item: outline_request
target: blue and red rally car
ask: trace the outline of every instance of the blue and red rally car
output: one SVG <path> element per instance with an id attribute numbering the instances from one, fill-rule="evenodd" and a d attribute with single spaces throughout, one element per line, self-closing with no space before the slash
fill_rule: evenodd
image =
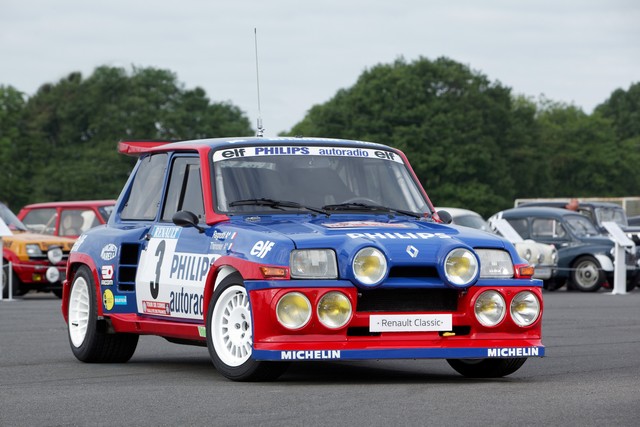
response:
<path id="1" fill-rule="evenodd" d="M 403 153 L 387 146 L 368 142 L 294 137 L 290 138 L 232 138 L 177 142 L 120 142 L 119 152 L 140 157 L 108 223 L 80 235 L 69 256 L 62 308 L 73 353 L 82 362 L 125 362 L 133 356 L 140 334 L 159 335 L 172 342 L 207 346 L 216 369 L 232 380 L 266 380 L 278 377 L 292 361 L 443 358 L 462 375 L 473 377 L 497 377 L 514 373 L 528 358 L 545 356 L 541 340 L 542 282 L 531 278 L 534 270 L 520 258 L 511 244 L 498 236 L 460 226 L 446 225 L 434 208 Z"/>

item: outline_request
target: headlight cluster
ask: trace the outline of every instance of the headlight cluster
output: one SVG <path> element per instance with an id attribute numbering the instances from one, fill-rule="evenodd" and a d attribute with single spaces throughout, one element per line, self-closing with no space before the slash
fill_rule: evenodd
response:
<path id="1" fill-rule="evenodd" d="M 276 306 L 276 316 L 280 324 L 288 329 L 295 330 L 301 329 L 309 323 L 312 317 L 313 310 L 312 305 L 308 298 L 302 293 L 296 291 L 287 293 L 281 297 Z M 320 297 L 316 304 L 316 315 L 321 324 L 330 329 L 337 329 L 346 325 L 351 318 L 353 312 L 351 302 L 347 296 L 341 292 L 337 291 L 329 291 Z"/>
<path id="2" fill-rule="evenodd" d="M 352 265 L 355 278 L 362 284 L 366 286 L 374 286 L 380 283 L 387 273 L 387 261 L 385 255 L 378 249 L 371 247 L 367 247 L 360 250 L 354 258 Z"/>
<path id="3" fill-rule="evenodd" d="M 453 250 L 446 256 L 444 264 L 444 270 L 447 280 L 455 286 L 465 286 L 470 284 L 477 278 L 478 272 L 478 261 L 475 255 L 470 250 L 462 248 L 458 248 Z"/>
<path id="4" fill-rule="evenodd" d="M 337 265 L 335 251 L 328 249 L 305 249 L 303 250 L 292 250 L 290 257 L 290 269 L 292 278 L 303 279 L 333 279 L 337 278 Z"/>
<path id="5" fill-rule="evenodd" d="M 503 296 L 498 292 L 494 290 L 489 290 L 480 294 L 475 301 L 474 308 L 475 315 L 478 321 L 484 326 L 491 327 L 498 325 L 505 317 L 507 313 L 507 305 Z M 539 318 L 540 312 L 540 302 L 534 293 L 527 291 L 522 291 L 515 295 L 511 301 L 509 308 L 509 312 L 512 319 L 519 327 L 526 327 L 531 325 Z"/>
<path id="6" fill-rule="evenodd" d="M 514 267 L 510 256 L 508 252 L 503 250 L 485 249 L 477 249 L 476 252 L 480 260 L 480 278 L 510 278 L 514 276 Z"/>
<path id="7" fill-rule="evenodd" d="M 62 248 L 61 248 L 57 246 L 50 246 L 47 252 L 47 257 L 50 262 L 55 265 L 62 261 L 63 257 L 63 253 Z"/>
<path id="8" fill-rule="evenodd" d="M 43 253 L 39 245 L 35 244 L 27 244 L 26 247 L 26 252 L 27 254 L 30 258 L 35 257 L 42 257 Z"/>

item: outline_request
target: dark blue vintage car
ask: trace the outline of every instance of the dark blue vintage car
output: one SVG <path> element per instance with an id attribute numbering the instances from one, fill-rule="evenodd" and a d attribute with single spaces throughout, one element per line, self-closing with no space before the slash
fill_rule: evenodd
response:
<path id="1" fill-rule="evenodd" d="M 608 235 L 601 233 L 587 216 L 571 210 L 552 207 L 519 207 L 497 213 L 489 219 L 490 223 L 500 218 L 505 218 L 523 238 L 555 245 L 558 250 L 558 271 L 555 281 L 544 285 L 550 290 L 555 290 L 567 284 L 569 288 L 587 292 L 594 292 L 603 287 L 612 288 L 614 271 L 613 256 L 614 242 Z M 635 253 L 627 254 L 627 290 L 633 290 L 639 277 L 638 257 Z"/>

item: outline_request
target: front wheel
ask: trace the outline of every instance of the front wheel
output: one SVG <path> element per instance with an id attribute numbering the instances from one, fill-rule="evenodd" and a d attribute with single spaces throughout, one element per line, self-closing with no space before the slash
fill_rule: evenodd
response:
<path id="1" fill-rule="evenodd" d="M 527 358 L 506 358 L 504 359 L 447 359 L 448 364 L 455 370 L 462 375 L 469 378 L 497 378 L 509 375 L 518 370 L 525 362 Z"/>
<path id="2" fill-rule="evenodd" d="M 573 265 L 573 269 L 571 275 L 571 283 L 573 288 L 583 292 L 595 292 L 599 290 L 606 281 L 606 277 L 603 271 L 601 270 L 599 262 L 594 258 L 590 256 L 581 256 Z"/>
<path id="3" fill-rule="evenodd" d="M 12 296 L 18 296 L 22 295 L 26 292 L 21 291 L 20 287 L 20 283 L 18 278 L 14 271 L 9 271 L 9 266 L 6 260 L 3 259 L 2 278 L 1 287 L 3 298 L 9 298 L 9 274 L 11 275 L 12 285 Z"/>
<path id="4" fill-rule="evenodd" d="M 97 319 L 96 292 L 95 286 L 91 272 L 87 267 L 81 266 L 77 272 L 72 283 L 68 307 L 68 335 L 72 351 L 76 358 L 84 362 L 111 363 L 120 363 L 128 361 L 134 353 L 138 342 L 139 336 L 135 334 L 107 333 L 103 324 L 99 324 Z"/>
<path id="5" fill-rule="evenodd" d="M 252 358 L 253 343 L 252 334 L 253 330 L 249 298 L 240 276 L 234 274 L 224 279 L 218 286 L 211 299 L 208 310 L 206 325 L 207 346 L 215 368 L 226 378 L 237 381 L 260 381 L 277 379 L 286 369 L 287 364 L 283 362 L 273 362 L 257 361 Z"/>

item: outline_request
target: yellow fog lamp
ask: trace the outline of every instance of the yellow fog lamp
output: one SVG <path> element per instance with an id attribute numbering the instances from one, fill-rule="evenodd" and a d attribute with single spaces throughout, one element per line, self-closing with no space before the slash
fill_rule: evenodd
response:
<path id="1" fill-rule="evenodd" d="M 352 306 L 348 297 L 342 293 L 337 291 L 331 291 L 322 296 L 318 303 L 317 310 L 318 318 L 322 324 L 328 328 L 333 329 L 341 328 L 348 323 L 352 315 Z"/>
<path id="2" fill-rule="evenodd" d="M 289 329 L 300 329 L 308 323 L 311 317 L 311 304 L 305 295 L 299 292 L 289 292 L 280 298 L 276 307 L 276 315 L 279 322 L 285 327 Z"/>

